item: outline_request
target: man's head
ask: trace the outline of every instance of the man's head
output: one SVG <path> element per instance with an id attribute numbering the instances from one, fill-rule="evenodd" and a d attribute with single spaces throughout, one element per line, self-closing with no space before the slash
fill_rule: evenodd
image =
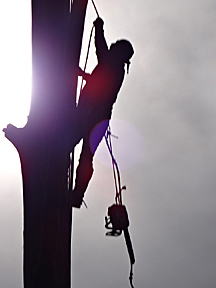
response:
<path id="1" fill-rule="evenodd" d="M 134 50 L 131 43 L 127 40 L 123 39 L 122 40 L 118 40 L 118 41 L 112 44 L 111 43 L 110 50 L 115 56 L 116 60 L 124 63 L 127 64 L 127 74 L 129 71 L 130 60 L 134 53 Z"/>
<path id="2" fill-rule="evenodd" d="M 118 59 L 123 61 L 124 63 L 128 63 L 131 57 L 133 56 L 134 52 L 133 48 L 131 44 L 128 40 L 122 39 L 124 40 L 119 40 L 116 42 L 112 44 L 111 43 L 110 50 L 111 52 L 116 54 L 116 57 L 118 57 Z"/>

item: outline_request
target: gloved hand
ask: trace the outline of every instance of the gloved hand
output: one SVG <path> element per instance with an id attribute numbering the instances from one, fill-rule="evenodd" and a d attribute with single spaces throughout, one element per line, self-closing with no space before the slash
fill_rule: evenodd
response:
<path id="1" fill-rule="evenodd" d="M 103 27 L 104 23 L 104 21 L 100 18 L 98 17 L 93 23 L 96 28 L 100 28 Z"/>

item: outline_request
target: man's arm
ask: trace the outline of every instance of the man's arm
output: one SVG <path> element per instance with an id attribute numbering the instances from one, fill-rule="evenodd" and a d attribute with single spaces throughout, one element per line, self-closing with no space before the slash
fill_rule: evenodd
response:
<path id="1" fill-rule="evenodd" d="M 97 18 L 94 22 L 95 30 L 95 40 L 96 54 L 99 62 L 100 60 L 108 50 L 108 47 L 104 36 L 104 32 L 103 27 L 104 23 L 102 19 L 101 18 Z"/>

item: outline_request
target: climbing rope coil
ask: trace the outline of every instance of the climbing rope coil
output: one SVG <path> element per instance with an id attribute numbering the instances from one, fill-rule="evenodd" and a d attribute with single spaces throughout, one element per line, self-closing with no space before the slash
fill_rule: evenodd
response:
<path id="1" fill-rule="evenodd" d="M 108 208 L 108 216 L 105 216 L 105 228 L 109 229 L 110 231 L 105 234 L 108 236 L 120 236 L 123 230 L 130 261 L 130 274 L 129 278 L 131 287 L 134 288 L 133 283 L 133 266 L 135 262 L 135 258 L 129 232 L 128 229 L 129 225 L 129 221 L 128 214 L 126 208 L 123 204 L 122 197 L 122 190 L 126 190 L 126 186 L 121 187 L 120 173 L 117 162 L 114 157 L 112 148 L 111 137 L 112 136 L 110 127 L 108 127 L 105 136 L 105 140 L 111 157 L 113 170 L 114 179 L 116 192 L 115 199 L 115 204 L 114 204 Z"/>

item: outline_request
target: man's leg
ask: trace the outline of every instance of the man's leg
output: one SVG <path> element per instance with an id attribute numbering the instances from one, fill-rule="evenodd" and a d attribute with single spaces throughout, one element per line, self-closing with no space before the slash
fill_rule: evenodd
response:
<path id="1" fill-rule="evenodd" d="M 109 122 L 108 120 L 102 122 L 95 126 L 91 133 L 89 133 L 88 137 L 83 138 L 83 143 L 82 150 L 79 161 L 79 164 L 76 171 L 76 175 L 75 186 L 72 192 L 71 201 L 71 205 L 78 208 L 81 206 L 83 197 L 93 173 L 93 157 L 97 148 L 99 145 L 105 133 L 108 126 Z"/>
<path id="2" fill-rule="evenodd" d="M 83 141 L 83 145 L 82 150 L 79 161 L 79 164 L 76 171 L 76 175 L 75 186 L 72 192 L 71 197 L 71 205 L 78 208 L 81 206 L 83 197 L 93 173 L 93 166 L 92 162 L 93 160 L 93 155 L 89 146 L 88 141 L 87 142 L 85 138 Z"/>

